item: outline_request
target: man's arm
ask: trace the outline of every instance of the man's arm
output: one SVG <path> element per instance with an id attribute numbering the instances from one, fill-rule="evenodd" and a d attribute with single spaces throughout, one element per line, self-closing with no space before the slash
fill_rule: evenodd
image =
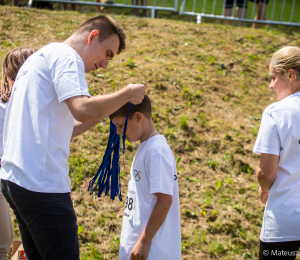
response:
<path id="1" fill-rule="evenodd" d="M 117 110 L 121 107 L 128 102 L 135 104 L 141 103 L 144 97 L 145 93 L 145 86 L 140 84 L 131 84 L 121 90 L 111 94 L 105 95 L 100 95 L 92 97 L 84 96 L 77 96 L 70 98 L 65 101 L 72 114 L 77 121 L 84 123 L 94 121 L 99 121 L 108 116 Z"/>
<path id="2" fill-rule="evenodd" d="M 278 168 L 279 158 L 279 156 L 271 154 L 263 154 L 262 152 L 260 159 L 260 164 L 256 173 L 257 179 L 260 185 L 259 194 L 259 196 L 263 204 L 264 203 L 265 204 L 268 198 L 269 192 L 271 187 L 275 180 Z"/>
<path id="3" fill-rule="evenodd" d="M 72 136 L 72 138 L 77 136 L 85 132 L 94 126 L 100 121 L 98 120 L 85 123 L 82 123 L 78 121 L 75 118 L 74 122 L 74 126 Z"/>
<path id="4" fill-rule="evenodd" d="M 153 238 L 157 232 L 164 222 L 168 214 L 170 208 L 172 204 L 172 196 L 160 193 L 156 193 L 157 201 L 153 209 L 150 217 L 146 227 L 143 232 L 139 240 L 134 247 L 131 253 L 130 260 L 145 260 L 149 250 L 150 244 Z"/>

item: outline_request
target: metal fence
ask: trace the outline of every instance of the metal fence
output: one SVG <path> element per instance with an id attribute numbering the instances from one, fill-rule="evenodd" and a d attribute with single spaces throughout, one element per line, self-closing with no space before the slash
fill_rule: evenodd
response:
<path id="1" fill-rule="evenodd" d="M 242 22 L 250 22 L 268 24 L 283 25 L 300 26 L 300 0 L 269 0 L 269 4 L 266 4 L 268 0 L 259 0 L 264 2 L 262 12 L 263 14 L 266 10 L 267 18 L 265 21 L 261 16 L 261 19 L 255 20 L 256 10 L 257 9 L 256 4 L 247 0 L 244 0 L 243 7 L 248 5 L 248 9 L 242 7 L 242 13 L 239 14 L 240 18 L 236 17 L 237 0 L 233 0 L 233 7 L 230 14 L 228 16 L 228 11 L 224 16 L 225 5 L 228 0 L 181 0 L 181 4 L 179 11 L 179 15 L 191 15 L 197 17 L 197 23 L 201 23 L 203 18 L 209 18 Z M 77 1 L 63 0 L 29 0 L 29 7 L 32 7 L 34 1 L 43 2 L 68 3 L 82 5 L 86 5 L 121 8 L 138 9 L 149 10 L 151 14 L 151 18 L 155 18 L 156 11 L 163 11 L 178 12 L 178 3 L 180 0 L 148 0 L 150 5 L 136 5 L 139 1 L 146 2 L 142 0 L 108 0 L 104 2 L 93 0 L 81 0 Z"/>
<path id="2" fill-rule="evenodd" d="M 142 0 L 133 0 L 133 2 L 130 0 L 112 0 L 106 1 L 102 3 L 99 1 L 100 2 L 85 1 L 87 0 L 82 1 L 78 1 L 58 0 L 29 0 L 29 4 L 28 5 L 30 9 L 33 6 L 33 2 L 45 2 L 62 3 L 71 4 L 86 5 L 99 6 L 117 8 L 123 8 L 138 9 L 149 10 L 151 13 L 151 18 L 155 18 L 155 12 L 158 11 L 166 11 L 177 12 L 178 8 L 178 1 L 180 0 L 165 1 L 167 0 L 153 0 L 152 5 L 137 5 L 135 4 Z M 144 3 L 147 1 L 141 1 Z"/>
<path id="3" fill-rule="evenodd" d="M 266 11 L 268 19 L 264 20 L 262 15 L 260 20 L 254 20 L 256 13 L 256 8 L 257 8 L 255 3 L 248 2 L 245 0 L 243 5 L 241 18 L 234 17 L 235 11 L 237 4 L 237 0 L 234 0 L 234 4 L 233 6 L 231 15 L 227 16 L 224 15 L 224 12 L 226 0 L 182 0 L 180 11 L 180 15 L 188 15 L 197 16 L 197 23 L 201 23 L 202 18 L 210 18 L 226 20 L 245 22 L 249 22 L 280 25 L 300 26 L 300 0 L 270 0 L 267 5 L 267 0 L 261 0 L 265 3 L 262 8 L 262 14 Z M 250 10 L 247 15 L 245 7 L 247 2 Z"/>

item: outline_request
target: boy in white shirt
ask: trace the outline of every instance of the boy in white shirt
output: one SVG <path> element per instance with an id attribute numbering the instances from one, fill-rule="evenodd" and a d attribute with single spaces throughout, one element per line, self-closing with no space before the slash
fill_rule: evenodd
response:
<path id="1" fill-rule="evenodd" d="M 134 142 L 141 141 L 138 148 L 131 167 L 130 175 L 121 235 L 119 258 L 121 260 L 134 260 L 138 259 L 157 260 L 177 260 L 181 259 L 181 246 L 180 215 L 178 185 L 176 163 L 172 152 L 165 138 L 157 132 L 152 121 L 151 110 L 151 102 L 146 94 L 141 104 L 131 106 L 129 112 L 126 134 L 126 139 L 130 142 Z M 110 116 L 117 128 L 117 134 L 122 134 L 129 106 L 129 102 Z"/>

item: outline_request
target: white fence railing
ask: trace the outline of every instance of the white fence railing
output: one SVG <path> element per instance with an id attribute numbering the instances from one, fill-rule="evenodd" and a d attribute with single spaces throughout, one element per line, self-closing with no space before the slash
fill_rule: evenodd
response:
<path id="1" fill-rule="evenodd" d="M 268 4 L 263 6 L 262 13 L 266 11 L 268 19 L 264 20 L 262 15 L 261 19 L 255 20 L 256 10 L 256 4 L 252 3 L 247 0 L 244 0 L 244 8 L 247 4 L 248 9 L 242 8 L 242 14 L 240 14 L 240 18 L 234 17 L 235 11 L 237 4 L 237 0 L 233 0 L 233 6 L 231 14 L 226 16 L 224 14 L 225 4 L 227 0 L 181 0 L 181 4 L 179 11 L 179 15 L 191 15 L 197 17 L 197 23 L 201 23 L 202 18 L 209 18 L 245 22 L 250 22 L 268 24 L 300 26 L 300 0 L 257 0 Z M 138 9 L 149 10 L 151 13 L 151 18 L 155 18 L 156 11 L 165 11 L 178 12 L 178 3 L 180 0 L 152 0 L 150 5 L 138 5 L 132 4 L 132 0 L 110 0 L 102 3 L 100 2 L 94 2 L 94 0 L 81 0 L 77 1 L 63 0 L 29 0 L 29 7 L 32 7 L 34 1 L 43 2 L 49 2 L 97 6 L 121 8 Z M 139 2 L 140 0 L 133 0 Z"/>
<path id="2" fill-rule="evenodd" d="M 267 5 L 267 0 L 260 0 L 265 3 L 262 9 L 262 14 L 264 14 L 267 10 L 267 18 L 268 19 L 264 20 L 262 15 L 261 19 L 255 20 L 255 16 L 256 4 L 252 4 L 252 8 L 250 8 L 250 14 L 248 11 L 248 16 L 245 17 L 245 7 L 243 8 L 241 18 L 234 17 L 235 8 L 237 5 L 237 0 L 234 0 L 234 4 L 232 10 L 231 16 L 224 16 L 224 12 L 225 4 L 226 0 L 182 0 L 180 11 L 180 15 L 188 15 L 197 16 L 197 23 L 201 23 L 202 18 L 210 18 L 227 20 L 245 22 L 250 22 L 268 24 L 285 25 L 296 26 L 300 26 L 300 0 L 270 0 Z M 247 0 L 244 0 L 244 7 L 246 6 Z M 249 1 L 247 5 L 251 5 Z"/>
<path id="3" fill-rule="evenodd" d="M 124 8 L 137 9 L 150 10 L 151 14 L 151 18 L 155 18 L 155 12 L 158 11 L 166 11 L 177 12 L 178 8 L 178 1 L 180 0 L 173 0 L 171 5 L 168 6 L 166 0 L 156 1 L 158 0 L 153 0 L 153 5 L 140 5 L 128 4 L 128 1 L 124 0 L 118 1 L 119 0 L 107 1 L 102 3 L 98 2 L 94 2 L 83 0 L 85 1 L 79 1 L 57 0 L 29 0 L 29 8 L 31 8 L 33 4 L 33 2 L 49 2 L 60 3 L 73 4 L 84 5 L 101 6 L 105 7 Z M 141 0 L 133 0 L 138 2 Z M 144 3 L 147 1 L 143 1 Z"/>

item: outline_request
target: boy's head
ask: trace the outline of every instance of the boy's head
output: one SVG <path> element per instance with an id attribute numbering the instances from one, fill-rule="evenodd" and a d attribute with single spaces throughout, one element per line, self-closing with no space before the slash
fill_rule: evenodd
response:
<path id="1" fill-rule="evenodd" d="M 152 123 L 152 114 L 151 101 L 146 94 L 141 104 L 135 105 L 132 104 L 129 111 L 127 127 L 126 134 L 126 139 L 130 142 L 135 142 L 140 140 L 142 135 L 145 130 L 149 125 L 149 123 Z M 115 112 L 109 116 L 117 128 L 117 134 L 123 134 L 124 126 L 130 103 L 127 103 Z"/>

